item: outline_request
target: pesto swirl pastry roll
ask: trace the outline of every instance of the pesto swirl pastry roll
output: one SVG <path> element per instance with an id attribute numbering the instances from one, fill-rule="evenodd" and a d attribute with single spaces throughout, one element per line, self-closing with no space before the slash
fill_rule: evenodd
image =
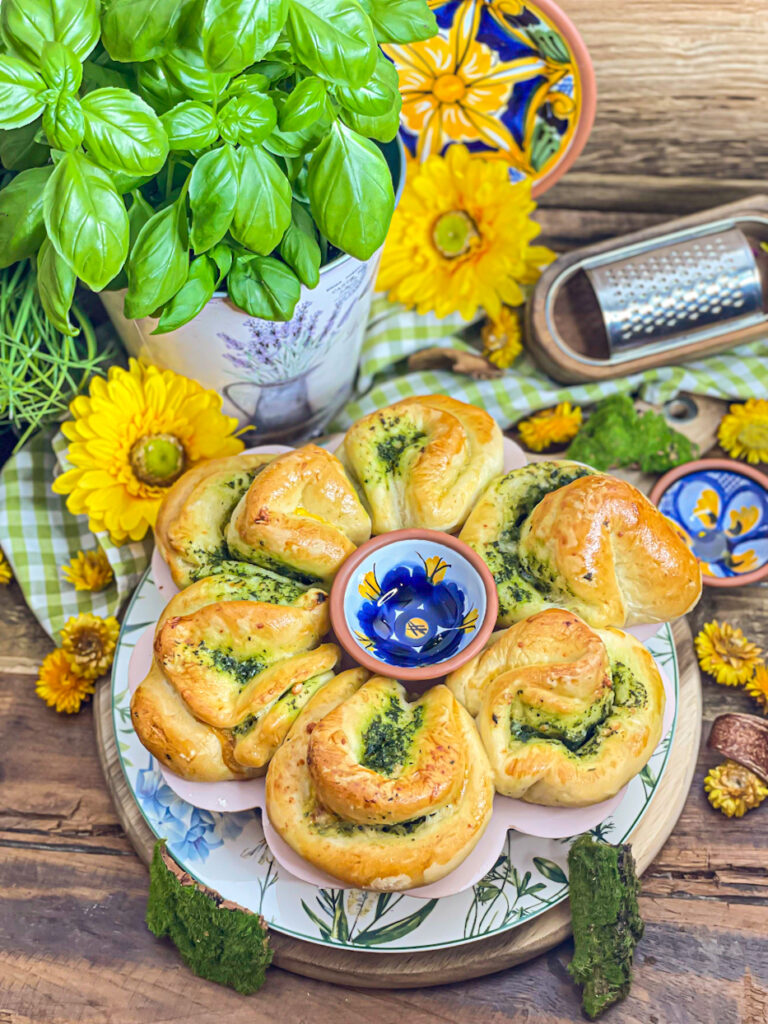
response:
<path id="1" fill-rule="evenodd" d="M 663 682 L 650 654 L 635 638 L 616 629 L 592 629 L 576 615 L 561 609 L 548 609 L 494 635 L 486 649 L 447 678 L 447 686 L 475 718 L 492 767 L 497 791 L 504 795 L 550 806 L 586 806 L 612 797 L 647 764 L 661 737 L 665 698 Z"/>
<path id="2" fill-rule="evenodd" d="M 444 686 L 435 686 L 411 705 L 399 682 L 375 676 L 365 683 L 367 673 L 359 669 L 340 674 L 301 715 L 271 762 L 267 775 L 266 808 L 274 828 L 296 852 L 317 867 L 352 885 L 382 891 L 402 890 L 436 881 L 461 863 L 475 846 L 490 820 L 493 796 L 491 771 L 476 729 L 468 713 Z"/>
<path id="3" fill-rule="evenodd" d="M 197 781 L 220 781 L 260 775 L 303 707 L 331 680 L 341 652 L 336 645 L 321 642 L 329 627 L 327 595 L 320 589 L 309 589 L 253 566 L 244 572 L 236 574 L 223 573 L 197 581 L 171 599 L 156 626 L 152 668 L 134 693 L 131 703 L 132 723 L 141 742 L 161 763 L 184 778 Z"/>
<path id="4" fill-rule="evenodd" d="M 461 526 L 473 505 L 491 479 L 503 470 L 503 442 L 500 427 L 484 410 L 442 395 L 408 398 L 363 417 L 349 429 L 338 454 L 362 492 L 371 515 L 374 535 L 405 528 L 427 528 L 451 532 Z"/>
<path id="5" fill-rule="evenodd" d="M 485 560 L 496 580 L 499 599 L 499 625 L 508 625 L 548 607 L 559 606 L 574 611 L 593 627 L 622 626 L 670 620 L 690 611 L 700 599 L 702 583 L 699 563 L 669 520 L 634 486 L 570 461 L 542 461 L 511 472 L 493 481 L 475 506 L 459 536 Z"/>

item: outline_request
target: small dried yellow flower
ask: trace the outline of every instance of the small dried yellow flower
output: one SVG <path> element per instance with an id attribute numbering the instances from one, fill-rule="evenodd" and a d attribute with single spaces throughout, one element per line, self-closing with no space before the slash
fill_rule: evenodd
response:
<path id="1" fill-rule="evenodd" d="M 113 580 L 113 571 L 104 550 L 100 547 L 94 550 L 86 552 L 79 551 L 69 564 L 62 566 L 62 576 L 78 591 L 82 590 L 96 592 L 103 590 Z"/>
<path id="2" fill-rule="evenodd" d="M 768 462 L 768 399 L 749 399 L 746 403 L 730 405 L 729 413 L 723 417 L 718 430 L 718 442 L 734 458 L 744 459 L 750 463 Z"/>
<path id="3" fill-rule="evenodd" d="M 113 616 L 103 619 L 90 613 L 83 613 L 69 619 L 61 631 L 63 649 L 69 657 L 72 671 L 86 679 L 94 679 L 106 672 L 112 664 L 119 631 L 119 624 Z"/>
<path id="4" fill-rule="evenodd" d="M 542 411 L 518 424 L 518 430 L 525 445 L 532 451 L 540 452 L 555 444 L 564 444 L 570 442 L 578 432 L 582 421 L 582 412 L 580 407 L 572 407 L 569 402 L 562 402 L 552 409 Z"/>
<path id="5" fill-rule="evenodd" d="M 710 804 L 728 817 L 742 817 L 747 811 L 758 807 L 768 795 L 768 788 L 759 777 L 746 768 L 729 760 L 723 764 L 711 770 L 705 778 L 704 785 Z"/>
<path id="6" fill-rule="evenodd" d="M 764 715 L 768 715 L 768 667 L 764 662 L 760 662 L 755 668 L 752 677 L 746 682 L 745 687 L 746 691 L 760 706 Z"/>
<path id="7" fill-rule="evenodd" d="M 13 577 L 13 575 L 11 567 L 4 555 L 5 554 L 0 550 L 0 585 L 6 585 L 10 583 Z"/>
<path id="8" fill-rule="evenodd" d="M 40 667 L 36 688 L 37 695 L 57 711 L 70 714 L 78 712 L 82 704 L 94 691 L 94 683 L 73 671 L 70 659 L 64 649 L 56 648 L 45 658 Z"/>
<path id="9" fill-rule="evenodd" d="M 695 637 L 695 647 L 700 666 L 720 684 L 734 686 L 745 684 L 761 659 L 761 648 L 747 639 L 741 630 L 725 622 L 721 624 L 715 620 L 704 625 L 703 630 Z"/>
<path id="10" fill-rule="evenodd" d="M 483 327 L 481 334 L 484 346 L 483 353 L 493 364 L 502 369 L 509 368 L 522 350 L 522 333 L 518 314 L 507 306 L 503 306 L 499 316 L 496 320 L 488 319 Z"/>

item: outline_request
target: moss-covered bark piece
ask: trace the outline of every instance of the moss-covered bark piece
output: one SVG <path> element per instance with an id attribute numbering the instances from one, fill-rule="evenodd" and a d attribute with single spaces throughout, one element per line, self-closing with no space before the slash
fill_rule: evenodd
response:
<path id="1" fill-rule="evenodd" d="M 146 920 L 149 929 L 158 937 L 168 935 L 174 943 L 186 965 L 199 976 L 233 988 L 243 994 L 250 994 L 260 989 L 264 983 L 266 970 L 272 959 L 267 927 L 264 919 L 200 886 L 180 869 L 165 850 L 165 841 L 159 841 L 155 846 L 150 871 L 150 883 Z"/>
<path id="2" fill-rule="evenodd" d="M 569 853 L 570 900 L 575 953 L 567 969 L 574 980 L 582 989 L 582 1006 L 588 1017 L 593 1020 L 609 1006 L 625 997 L 630 989 L 634 948 L 645 930 L 638 908 L 639 883 L 630 846 L 626 844 L 616 846 L 594 841 L 590 835 L 583 835 L 573 844 Z"/>

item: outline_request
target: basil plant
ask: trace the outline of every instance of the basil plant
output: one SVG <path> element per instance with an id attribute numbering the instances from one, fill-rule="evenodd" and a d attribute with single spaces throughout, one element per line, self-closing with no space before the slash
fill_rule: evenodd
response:
<path id="1" fill-rule="evenodd" d="M 432 36 L 437 26 L 425 0 L 103 0 L 0 0 L 0 160 L 6 171 L 0 180 L 0 269 L 35 256 L 39 294 L 46 313 L 60 331 L 76 333 L 68 317 L 78 279 L 93 290 L 126 287 L 125 312 L 128 317 L 158 316 L 160 332 L 176 329 L 194 317 L 225 282 L 232 300 L 254 317 L 290 320 L 303 284 L 315 287 L 321 265 L 339 250 L 365 261 L 383 243 L 394 208 L 391 174 L 377 142 L 392 141 L 398 130 L 400 102 L 397 72 L 378 47 L 381 42 L 407 42 Z"/>

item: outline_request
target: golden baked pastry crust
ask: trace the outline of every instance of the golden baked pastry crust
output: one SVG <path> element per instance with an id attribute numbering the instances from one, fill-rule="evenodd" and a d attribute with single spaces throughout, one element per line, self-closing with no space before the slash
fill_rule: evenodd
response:
<path id="1" fill-rule="evenodd" d="M 504 795 L 551 806 L 585 806 L 611 798 L 644 767 L 660 740 L 665 702 L 663 682 L 650 653 L 635 638 L 616 629 L 592 629 L 575 614 L 562 609 L 548 609 L 496 634 L 485 651 L 448 677 L 447 686 L 475 717 L 494 773 L 496 790 Z"/>
<path id="2" fill-rule="evenodd" d="M 400 890 L 435 882 L 461 863 L 475 846 L 491 817 L 493 794 L 491 771 L 477 731 L 468 713 L 443 686 L 435 686 L 413 704 L 407 704 L 403 688 L 395 681 L 376 676 L 366 683 L 363 669 L 340 674 L 298 718 L 288 737 L 273 758 L 267 773 L 267 812 L 274 828 L 293 849 L 315 866 L 355 886 L 382 891 Z M 437 792 L 431 805 L 427 794 L 431 784 Z"/>
<path id="3" fill-rule="evenodd" d="M 363 493 L 371 515 L 374 535 L 411 527 L 454 531 L 464 522 L 472 506 L 491 479 L 503 470 L 503 438 L 497 423 L 483 410 L 446 396 L 434 395 L 405 399 L 362 418 L 349 429 L 338 453 Z"/>
<path id="4" fill-rule="evenodd" d="M 594 627 L 621 626 L 669 620 L 691 611 L 701 595 L 700 565 L 666 517 L 637 489 L 623 481 L 568 461 L 535 463 L 495 479 L 474 508 L 459 537 L 483 557 L 496 579 L 499 596 L 499 623 L 506 626 L 550 606 L 572 609 Z"/>
<path id="5" fill-rule="evenodd" d="M 252 567 L 250 576 L 212 576 L 194 583 L 173 598 L 164 611 L 155 630 L 153 663 L 147 677 L 138 687 L 131 701 L 132 720 L 139 739 L 160 761 L 185 778 L 200 781 L 219 781 L 260 775 L 302 709 L 332 677 L 340 656 L 338 646 L 319 642 L 328 630 L 328 597 L 321 589 L 305 590 Z M 268 603 L 276 598 L 286 603 Z"/>
<path id="6" fill-rule="evenodd" d="M 233 512 L 226 536 L 228 546 L 232 555 L 308 582 L 330 583 L 343 562 L 356 548 L 370 538 L 371 526 L 370 520 L 341 462 L 326 450 L 310 444 L 277 457 L 256 478 Z"/>

